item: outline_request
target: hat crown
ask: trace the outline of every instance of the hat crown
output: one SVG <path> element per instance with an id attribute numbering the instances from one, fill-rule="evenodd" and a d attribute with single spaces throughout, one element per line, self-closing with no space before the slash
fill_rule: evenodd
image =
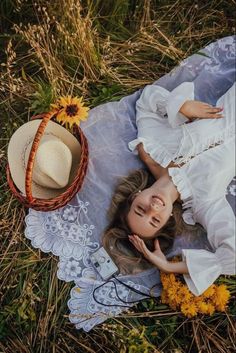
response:
<path id="1" fill-rule="evenodd" d="M 36 153 L 33 170 L 32 179 L 34 182 L 41 186 L 49 188 L 58 189 L 65 187 L 69 181 L 70 172 L 72 164 L 72 155 L 70 150 L 65 143 L 62 142 L 59 138 L 55 136 L 50 134 L 42 137 L 40 144 Z M 30 144 L 26 151 L 25 159 L 27 164 L 32 144 Z"/>

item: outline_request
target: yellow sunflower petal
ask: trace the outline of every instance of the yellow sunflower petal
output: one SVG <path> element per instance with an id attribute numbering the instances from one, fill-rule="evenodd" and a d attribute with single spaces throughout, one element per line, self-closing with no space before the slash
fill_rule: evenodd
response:
<path id="1" fill-rule="evenodd" d="M 58 108 L 58 104 L 51 104 L 50 107 L 52 109 L 57 109 Z"/>
<path id="2" fill-rule="evenodd" d="M 79 97 L 74 97 L 72 100 L 72 104 L 76 104 L 81 105 L 82 99 L 82 97 L 78 98 Z"/>
<path id="3" fill-rule="evenodd" d="M 56 120 L 61 123 L 64 124 L 68 122 L 69 122 L 69 120 L 65 112 L 64 111 L 63 109 L 56 117 Z"/>

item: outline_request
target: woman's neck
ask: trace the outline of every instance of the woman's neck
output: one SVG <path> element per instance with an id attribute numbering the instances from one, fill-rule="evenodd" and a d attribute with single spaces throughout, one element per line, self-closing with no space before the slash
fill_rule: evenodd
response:
<path id="1" fill-rule="evenodd" d="M 157 190 L 162 190 L 167 194 L 169 195 L 172 202 L 173 203 L 178 199 L 180 198 L 180 195 L 177 189 L 168 173 L 168 172 L 164 174 L 153 184 L 153 187 L 157 187 L 159 189 Z"/>

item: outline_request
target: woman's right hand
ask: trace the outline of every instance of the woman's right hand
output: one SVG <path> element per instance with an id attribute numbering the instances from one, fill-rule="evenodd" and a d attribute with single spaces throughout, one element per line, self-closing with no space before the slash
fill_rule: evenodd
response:
<path id="1" fill-rule="evenodd" d="M 168 261 L 166 257 L 162 251 L 160 247 L 159 242 L 157 238 L 154 240 L 154 251 L 152 252 L 148 249 L 143 240 L 138 236 L 134 234 L 133 235 L 129 235 L 129 239 L 136 249 L 143 254 L 145 258 L 158 268 L 160 270 L 167 273 L 174 273 L 187 274 L 189 273 L 187 265 L 185 261 L 173 262 Z"/>
<path id="2" fill-rule="evenodd" d="M 138 235 L 134 234 L 130 235 L 129 234 L 129 239 L 132 244 L 134 245 L 137 250 L 143 254 L 146 259 L 161 270 L 165 272 L 167 272 L 169 262 L 168 261 L 162 251 L 160 247 L 158 239 L 154 239 L 154 251 L 152 252 L 148 249 L 144 241 Z"/>
<path id="3" fill-rule="evenodd" d="M 200 101 L 190 100 L 184 103 L 181 107 L 179 111 L 179 112 L 185 116 L 191 121 L 197 118 L 204 119 L 216 119 L 223 118 L 223 116 L 221 113 L 224 109 L 219 107 L 214 107 L 209 104 Z"/>

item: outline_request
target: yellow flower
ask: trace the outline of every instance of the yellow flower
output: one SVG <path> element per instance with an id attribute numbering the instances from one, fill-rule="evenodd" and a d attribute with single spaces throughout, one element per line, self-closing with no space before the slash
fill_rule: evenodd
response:
<path id="1" fill-rule="evenodd" d="M 200 313 L 205 314 L 212 315 L 214 313 L 215 309 L 214 305 L 210 303 L 207 303 L 203 301 L 199 301 L 197 304 L 198 308 Z"/>
<path id="2" fill-rule="evenodd" d="M 174 274 L 172 273 L 171 273 L 168 275 L 170 284 L 172 285 L 176 283 L 176 278 Z"/>
<path id="3" fill-rule="evenodd" d="M 179 290 L 180 289 L 180 285 L 181 284 L 177 283 L 175 284 L 171 286 L 170 286 L 166 289 L 167 293 L 168 296 L 171 301 L 175 301 L 176 298 Z"/>
<path id="4" fill-rule="evenodd" d="M 203 314 L 212 315 L 216 310 L 221 311 L 225 311 L 228 301 L 230 297 L 230 293 L 226 286 L 222 285 L 218 286 L 213 284 L 200 296 L 195 296 L 191 293 L 186 284 L 183 284 L 174 273 L 168 274 L 161 272 L 160 276 L 163 287 L 161 298 L 162 303 L 167 304 L 174 310 L 179 310 L 186 316 L 190 318 L 195 316 L 199 313 Z"/>
<path id="5" fill-rule="evenodd" d="M 164 290 L 162 290 L 161 297 L 161 302 L 164 304 L 168 304 L 168 296 L 166 291 Z"/>
<path id="6" fill-rule="evenodd" d="M 172 310 L 177 310 L 178 306 L 175 301 L 171 302 L 170 301 L 169 305 Z"/>
<path id="7" fill-rule="evenodd" d="M 216 286 L 215 285 L 211 285 L 207 290 L 202 293 L 202 295 L 204 298 L 208 298 L 212 297 L 215 293 Z"/>
<path id="8" fill-rule="evenodd" d="M 183 303 L 188 302 L 193 299 L 193 295 L 189 290 L 186 285 L 184 285 L 178 290 L 177 294 L 178 300 L 179 303 Z"/>
<path id="9" fill-rule="evenodd" d="M 171 286 L 175 286 L 177 282 L 174 274 L 172 273 L 168 274 L 161 272 L 161 281 L 164 289 L 166 289 Z"/>
<path id="10" fill-rule="evenodd" d="M 84 102 L 83 104 L 82 99 L 84 98 L 80 97 L 81 98 L 68 96 L 66 97 L 60 97 L 56 103 L 51 105 L 52 112 L 56 113 L 55 114 L 56 120 L 63 125 L 68 123 L 70 128 L 75 124 L 79 125 L 80 121 L 84 121 L 87 119 L 89 107 L 84 107 Z"/>
<path id="11" fill-rule="evenodd" d="M 226 307 L 227 304 L 230 297 L 230 293 L 226 286 L 223 284 L 218 286 L 217 286 L 215 291 L 214 300 L 216 307 L 217 310 L 221 311 L 225 311 Z"/>
<path id="12" fill-rule="evenodd" d="M 193 303 L 183 303 L 180 308 L 182 313 L 186 316 L 190 318 L 197 315 L 197 308 L 196 304 L 192 302 Z"/>
<path id="13" fill-rule="evenodd" d="M 168 276 L 164 273 L 161 272 L 160 276 L 163 288 L 165 289 L 168 285 L 169 283 Z"/>

